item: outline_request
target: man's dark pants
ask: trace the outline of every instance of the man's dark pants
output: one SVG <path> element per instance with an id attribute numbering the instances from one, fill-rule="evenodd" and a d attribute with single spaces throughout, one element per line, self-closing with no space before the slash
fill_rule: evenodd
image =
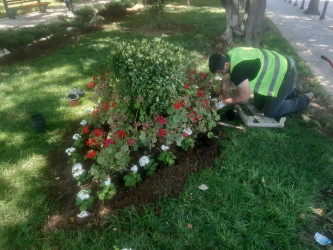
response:
<path id="1" fill-rule="evenodd" d="M 298 92 L 297 88 L 295 86 L 296 77 L 297 77 L 296 67 L 292 67 L 286 74 L 279 90 L 277 97 L 269 97 L 254 93 L 254 104 L 257 109 L 264 111 L 264 115 L 268 117 L 277 117 L 282 116 L 286 114 L 295 112 L 300 111 L 304 109 L 308 106 L 310 100 L 304 95 L 302 96 L 297 96 Z"/>

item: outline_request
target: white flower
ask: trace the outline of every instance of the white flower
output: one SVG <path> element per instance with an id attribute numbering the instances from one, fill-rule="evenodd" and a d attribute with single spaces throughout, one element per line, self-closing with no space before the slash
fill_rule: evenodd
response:
<path id="1" fill-rule="evenodd" d="M 77 140 L 82 137 L 81 136 L 80 134 L 74 134 L 72 138 L 75 140 Z"/>
<path id="2" fill-rule="evenodd" d="M 130 170 L 133 172 L 137 172 L 138 170 L 138 169 L 137 165 L 133 165 L 133 166 Z"/>
<path id="3" fill-rule="evenodd" d="M 149 158 L 146 156 L 144 156 L 140 158 L 139 161 L 140 166 L 142 167 L 149 163 Z"/>
<path id="4" fill-rule="evenodd" d="M 74 178 L 75 178 L 85 173 L 85 169 L 84 171 L 83 167 L 81 163 L 77 163 L 73 165 L 72 170 L 72 174 Z"/>
<path id="5" fill-rule="evenodd" d="M 89 197 L 88 191 L 86 190 L 81 190 L 77 195 L 77 197 L 81 199 L 82 200 L 88 199 Z"/>
<path id="6" fill-rule="evenodd" d="M 105 180 L 105 185 L 108 186 L 111 184 L 111 178 L 108 177 L 106 181 Z"/>
<path id="7" fill-rule="evenodd" d="M 183 132 L 188 134 L 189 135 L 193 134 L 192 133 L 191 129 L 189 128 L 185 128 L 183 131 Z"/>
<path id="8" fill-rule="evenodd" d="M 71 155 L 76 149 L 73 147 L 69 148 L 68 147 L 65 151 L 66 154 L 67 152 L 67 155 L 71 156 Z"/>
<path id="9" fill-rule="evenodd" d="M 82 218 L 86 217 L 90 215 L 90 213 L 86 211 L 82 211 L 81 213 L 77 215 L 77 217 Z"/>
<path id="10" fill-rule="evenodd" d="M 168 150 L 170 148 L 168 146 L 164 145 L 162 145 L 161 148 L 163 151 Z"/>
<path id="11" fill-rule="evenodd" d="M 215 80 L 221 81 L 223 79 L 219 76 L 217 76 L 216 75 Z"/>
<path id="12" fill-rule="evenodd" d="M 86 120 L 82 120 L 80 123 L 80 125 L 84 126 L 88 123 L 87 122 Z"/>

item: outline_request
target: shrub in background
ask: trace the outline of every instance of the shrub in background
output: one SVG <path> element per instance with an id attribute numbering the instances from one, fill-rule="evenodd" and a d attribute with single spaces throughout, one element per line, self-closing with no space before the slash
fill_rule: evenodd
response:
<path id="1" fill-rule="evenodd" d="M 18 28 L 11 29 L 7 30 L 0 30 L 0 50 L 5 49 L 10 51 L 14 51 L 19 49 L 41 38 L 46 37 L 58 37 L 63 35 L 67 32 L 66 29 L 71 24 L 69 23 L 57 22 L 59 23 L 55 23 L 44 25 L 45 24 L 40 24 L 34 27 Z"/>
<path id="2" fill-rule="evenodd" d="M 130 7 L 131 5 L 127 3 L 117 2 L 111 2 L 104 5 L 99 6 L 98 9 L 98 15 L 102 16 L 105 20 L 110 21 L 118 18 L 123 17 L 126 15 L 126 8 Z"/>
<path id="3" fill-rule="evenodd" d="M 88 27 L 89 23 L 95 15 L 96 11 L 92 6 L 84 6 L 84 7 L 79 9 L 75 11 L 74 10 L 75 17 L 76 15 L 75 19 L 78 25 L 82 25 Z"/>
<path id="4" fill-rule="evenodd" d="M 154 22 L 152 23 L 156 24 L 157 27 L 161 27 L 164 19 L 164 12 L 165 6 L 168 1 L 169 0 L 144 0 L 143 2 L 145 6 L 147 9 L 148 13 L 151 17 Z"/>
<path id="5" fill-rule="evenodd" d="M 130 96 L 130 101 L 129 106 L 133 108 L 133 111 L 138 110 L 144 110 L 152 114 L 158 113 L 162 115 L 165 114 L 167 109 L 171 103 L 171 96 L 173 100 L 181 95 L 182 85 L 185 81 L 186 77 L 185 71 L 188 66 L 188 53 L 183 49 L 162 41 L 134 40 L 133 42 L 127 43 L 122 43 L 112 54 L 112 59 L 111 66 L 117 82 L 117 87 L 118 91 L 121 96 Z"/>

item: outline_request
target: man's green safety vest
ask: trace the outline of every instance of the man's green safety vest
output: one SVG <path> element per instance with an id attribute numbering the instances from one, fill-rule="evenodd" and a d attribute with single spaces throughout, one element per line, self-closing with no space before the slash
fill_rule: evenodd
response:
<path id="1" fill-rule="evenodd" d="M 237 47 L 227 52 L 230 57 L 230 71 L 231 75 L 235 66 L 241 62 L 249 60 L 260 59 L 261 66 L 259 71 L 257 75 L 254 79 L 250 81 L 250 88 L 252 91 L 265 96 L 271 96 L 276 97 L 285 75 L 288 69 L 288 62 L 286 57 L 275 52 L 263 49 L 252 48 L 242 47 Z"/>

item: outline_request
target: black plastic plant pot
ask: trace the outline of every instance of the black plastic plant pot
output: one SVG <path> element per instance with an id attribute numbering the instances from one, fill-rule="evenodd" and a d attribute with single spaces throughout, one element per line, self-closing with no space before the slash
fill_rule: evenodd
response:
<path id="1" fill-rule="evenodd" d="M 30 119 L 31 124 L 35 131 L 35 132 L 40 133 L 45 132 L 46 127 L 46 123 L 44 117 L 43 118 L 42 114 L 35 114 L 31 116 Z"/>
<path id="2" fill-rule="evenodd" d="M 71 93 L 67 95 L 67 99 L 70 106 L 77 106 L 79 103 L 79 95 L 74 93 Z"/>

